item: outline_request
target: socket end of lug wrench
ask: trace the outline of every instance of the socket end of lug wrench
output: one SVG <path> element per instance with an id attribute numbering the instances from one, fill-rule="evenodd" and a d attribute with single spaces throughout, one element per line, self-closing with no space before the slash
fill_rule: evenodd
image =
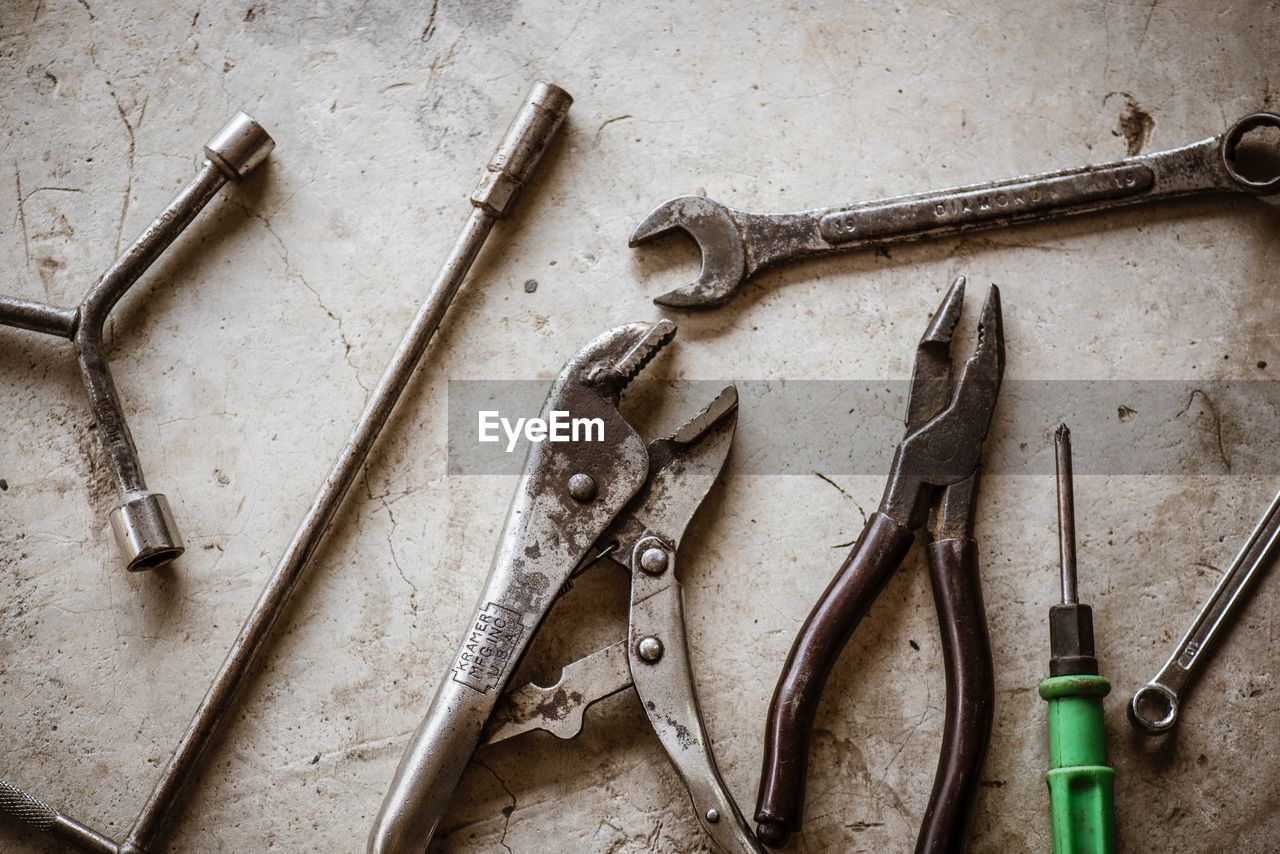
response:
<path id="1" fill-rule="evenodd" d="M 164 495 L 150 492 L 135 492 L 127 495 L 122 503 L 111 512 L 110 521 L 118 547 L 130 571 L 145 571 L 159 566 L 180 556 L 185 551 L 168 501 Z"/>
<path id="2" fill-rule="evenodd" d="M 518 191 L 531 174 L 568 113 L 573 101 L 568 92 L 552 83 L 536 81 L 490 161 L 471 199 L 473 205 L 500 219 L 507 214 Z"/>
<path id="3" fill-rule="evenodd" d="M 219 168 L 230 180 L 240 180 L 265 160 L 275 146 L 274 140 L 255 120 L 243 112 L 238 112 L 205 144 L 204 151 L 209 161 Z"/>

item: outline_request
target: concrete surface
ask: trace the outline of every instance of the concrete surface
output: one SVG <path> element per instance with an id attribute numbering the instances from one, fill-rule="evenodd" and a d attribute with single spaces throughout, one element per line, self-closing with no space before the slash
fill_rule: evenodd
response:
<path id="1" fill-rule="evenodd" d="M 34 334 L 0 329 L 0 580 L 0 735 L 6 775 L 103 830 L 122 835 L 136 813 L 452 240 L 479 169 L 532 77 L 556 79 L 577 97 L 567 129 L 513 221 L 499 227 L 390 429 L 172 826 L 169 851 L 359 851 L 405 740 L 450 660 L 495 545 L 514 477 L 446 475 L 447 379 L 548 379 L 582 343 L 614 322 L 659 316 L 649 300 L 695 270 L 693 251 L 678 240 L 635 253 L 625 237 L 653 203 L 695 189 L 747 209 L 788 210 L 1105 159 L 1197 140 L 1275 101 L 1276 3 L 857 4 L 388 2 L 303 4 L 7 0 L 0 12 L 4 121 L 0 144 L 0 257 L 8 293 L 70 305 L 194 171 L 202 142 L 237 107 L 259 117 L 280 143 L 265 173 L 223 193 L 118 308 L 110 325 L 113 365 L 152 488 L 169 494 L 190 550 L 170 570 L 130 576 L 114 553 L 104 521 L 113 497 L 67 348 Z M 1266 379 L 1280 367 L 1274 323 L 1280 216 L 1260 203 L 1239 198 L 1199 200 L 810 263 L 769 274 L 723 310 L 680 318 L 681 338 L 650 375 L 675 379 L 904 379 L 923 320 L 954 273 L 1004 287 L 1009 379 Z M 1231 467 L 1233 441 L 1272 423 L 1237 423 L 1196 403 L 1209 475 L 1084 476 L 1078 486 L 1082 591 L 1095 606 L 1103 667 L 1116 686 L 1107 711 L 1124 849 L 1269 852 L 1279 834 L 1276 662 L 1278 579 L 1267 578 L 1164 745 L 1136 739 L 1122 716 L 1128 692 L 1155 673 L 1277 486 L 1276 472 Z M 729 786 L 747 812 L 754 804 L 763 714 L 791 637 L 881 493 L 879 474 L 733 475 L 734 459 L 682 554 L 691 637 L 707 723 Z M 821 713 L 800 851 L 908 851 L 928 797 L 945 699 L 932 598 L 918 548 L 840 661 Z M 576 743 L 535 735 L 483 753 L 468 773 L 433 851 L 693 851 L 705 848 L 684 794 L 632 700 L 623 694 L 595 709 Z M 1044 708 L 1034 689 L 1047 664 L 1046 610 L 1056 593 L 1052 479 L 994 474 L 985 480 L 979 522 L 999 707 L 971 842 L 974 851 L 1047 851 Z M 525 671 L 545 678 L 625 625 L 625 585 L 610 575 L 581 583 L 554 616 L 577 627 L 536 647 Z M 1109 435 L 1143 428 L 1141 416 L 1109 411 L 1077 429 L 1080 464 Z M 1033 411 L 1000 429 L 1046 454 L 1059 411 Z M 0 851 L 52 851 L 53 844 L 3 821 Z"/>

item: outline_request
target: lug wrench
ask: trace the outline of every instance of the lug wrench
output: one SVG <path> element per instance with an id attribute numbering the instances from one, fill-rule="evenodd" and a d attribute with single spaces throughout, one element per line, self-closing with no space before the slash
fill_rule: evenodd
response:
<path id="1" fill-rule="evenodd" d="M 88 854 L 144 854 L 154 845 L 167 819 L 218 727 L 234 705 L 236 695 L 381 432 L 496 221 L 508 216 L 518 190 L 526 183 L 566 115 L 573 100 L 567 92 L 551 83 L 536 82 L 504 136 L 471 198 L 473 209 L 425 302 L 420 307 L 285 552 L 241 630 L 124 843 L 118 843 L 68 817 L 0 777 L 0 810 Z"/>
<path id="2" fill-rule="evenodd" d="M 761 214 L 736 210 L 701 196 L 681 196 L 657 206 L 636 229 L 629 240 L 631 247 L 676 230 L 685 231 L 698 245 L 703 258 L 698 280 L 654 299 L 661 306 L 686 309 L 712 308 L 729 300 L 759 271 L 790 261 L 842 251 L 953 235 L 1024 222 L 1039 221 L 1162 199 L 1210 193 L 1240 192 L 1260 196 L 1280 191 L 1280 174 L 1271 173 L 1271 164 L 1249 164 L 1240 143 L 1251 130 L 1280 127 L 1280 115 L 1260 111 L 1241 118 L 1224 134 L 1172 150 L 1126 158 L 1110 163 L 829 208 L 786 214 Z M 1270 172 L 1260 179 L 1254 171 Z"/>
<path id="3" fill-rule="evenodd" d="M 1240 610 L 1248 600 L 1245 595 L 1251 583 L 1261 571 L 1273 561 L 1280 538 L 1280 493 L 1278 493 L 1221 579 L 1191 626 L 1157 676 L 1134 693 L 1127 708 L 1130 721 L 1141 733 L 1156 736 L 1170 731 L 1178 718 L 1183 694 L 1222 635 L 1231 616 Z"/>
<path id="4" fill-rule="evenodd" d="M 75 349 L 78 365 L 119 496 L 119 503 L 108 515 L 118 546 L 130 571 L 148 570 L 178 557 L 184 549 L 166 496 L 148 491 L 137 453 L 103 349 L 103 327 L 114 306 L 228 181 L 242 179 L 269 155 L 275 142 L 258 123 L 240 111 L 203 147 L 206 159 L 197 175 L 106 271 L 75 308 L 68 309 L 10 297 L 0 297 L 0 324 L 21 328 L 69 339 Z"/>

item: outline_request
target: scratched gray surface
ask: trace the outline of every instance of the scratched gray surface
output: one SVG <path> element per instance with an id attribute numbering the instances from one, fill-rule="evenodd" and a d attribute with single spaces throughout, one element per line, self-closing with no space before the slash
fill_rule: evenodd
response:
<path id="1" fill-rule="evenodd" d="M 0 9 L 0 254 L 5 292 L 69 305 L 192 173 L 205 137 L 239 107 L 272 130 L 280 146 L 264 174 L 224 193 L 114 313 L 112 359 L 151 486 L 170 495 L 190 549 L 169 571 L 127 575 L 103 524 L 112 496 L 75 372 L 58 341 L 0 329 L 0 734 L 5 774 L 105 832 L 124 833 L 452 240 L 478 169 L 531 77 L 555 78 L 577 97 L 568 127 L 514 220 L 498 229 L 391 428 L 179 812 L 166 845 L 172 851 L 358 851 L 410 730 L 447 665 L 489 563 L 514 478 L 446 474 L 446 379 L 548 379 L 580 344 L 614 322 L 658 316 L 648 299 L 694 272 L 691 249 L 676 242 L 633 253 L 625 237 L 653 203 L 693 190 L 747 209 L 795 209 L 1106 159 L 1208 137 L 1253 108 L 1274 107 L 1275 3 L 951 4 L 668 2 L 614 6 L 484 2 L 300 4 L 7 0 Z M 769 274 L 721 311 L 681 318 L 681 336 L 649 376 L 679 379 L 903 379 L 927 311 L 956 272 L 1003 286 L 1011 379 L 1259 380 L 1280 370 L 1275 324 L 1280 214 L 1251 201 L 1207 199 L 815 262 Z M 1156 671 L 1278 483 L 1233 455 L 1249 431 L 1276 429 L 1199 394 L 1176 416 L 1117 410 L 1077 429 L 1079 457 L 1162 416 L 1194 425 L 1206 475 L 1090 476 L 1078 483 L 1081 589 L 1096 608 L 1101 660 L 1117 688 L 1107 709 L 1122 839 L 1127 850 L 1270 851 L 1279 832 L 1276 661 L 1278 580 L 1269 578 L 1189 703 L 1179 735 L 1161 747 L 1136 740 L 1122 717 L 1123 697 Z M 734 475 L 734 460 L 680 556 L 704 712 L 730 790 L 751 811 L 766 703 L 792 635 L 880 494 L 879 475 Z M 945 703 L 935 617 L 919 553 L 913 552 L 837 668 L 820 715 L 800 852 L 909 850 L 928 796 Z M 596 707 L 576 743 L 536 735 L 484 752 L 467 775 L 435 845 L 438 851 L 696 851 L 704 846 L 682 790 L 628 694 Z M 972 837 L 974 851 L 1047 850 L 1044 708 L 1034 688 L 1046 669 L 1045 611 L 1056 592 L 1052 480 L 1011 474 L 986 481 L 979 521 L 999 706 Z M 615 639 L 625 620 L 624 585 L 609 574 L 580 583 L 556 617 L 575 626 L 536 645 L 525 672 L 553 679 L 559 663 Z M 1059 412 L 1029 410 L 1005 428 L 1045 452 Z M 44 839 L 0 822 L 0 850 L 55 851 Z M 656 430 L 682 417 L 668 407 L 641 419 Z"/>

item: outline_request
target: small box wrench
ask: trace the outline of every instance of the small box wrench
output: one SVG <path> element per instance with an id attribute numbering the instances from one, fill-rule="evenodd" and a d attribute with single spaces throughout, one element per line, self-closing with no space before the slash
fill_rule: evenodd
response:
<path id="1" fill-rule="evenodd" d="M 1280 493 L 1278 493 L 1239 552 L 1168 661 L 1154 678 L 1135 692 L 1129 703 L 1128 712 L 1131 723 L 1144 734 L 1159 736 L 1171 730 L 1178 718 L 1183 694 L 1189 683 L 1202 667 L 1217 641 L 1222 635 L 1230 618 L 1244 606 L 1249 585 L 1262 570 L 1273 561 L 1280 538 Z"/>
<path id="2" fill-rule="evenodd" d="M 697 281 L 657 297 L 655 303 L 671 308 L 698 309 L 719 306 L 739 292 L 754 274 L 785 262 L 847 250 L 940 237 L 1183 196 L 1212 193 L 1237 192 L 1260 196 L 1280 191 L 1280 174 L 1260 176 L 1251 173 L 1271 170 L 1242 156 L 1241 142 L 1253 129 L 1280 128 L 1280 115 L 1260 111 L 1239 119 L 1226 133 L 1171 150 L 1126 158 L 1114 162 L 829 208 L 785 214 L 760 214 L 733 209 L 701 196 L 679 196 L 660 205 L 648 215 L 629 238 L 631 247 L 674 231 L 684 231 L 699 245 L 703 263 Z"/>
<path id="3" fill-rule="evenodd" d="M 256 121 L 239 111 L 204 145 L 205 161 L 196 176 L 91 287 L 77 307 L 65 308 L 0 295 L 0 324 L 67 338 L 73 345 L 94 418 L 119 495 L 119 503 L 108 515 L 118 547 L 130 571 L 148 570 L 181 556 L 184 548 L 166 496 L 148 491 L 136 450 L 104 353 L 103 336 L 105 321 L 117 303 L 228 181 L 239 181 L 266 159 L 276 143 Z"/>

